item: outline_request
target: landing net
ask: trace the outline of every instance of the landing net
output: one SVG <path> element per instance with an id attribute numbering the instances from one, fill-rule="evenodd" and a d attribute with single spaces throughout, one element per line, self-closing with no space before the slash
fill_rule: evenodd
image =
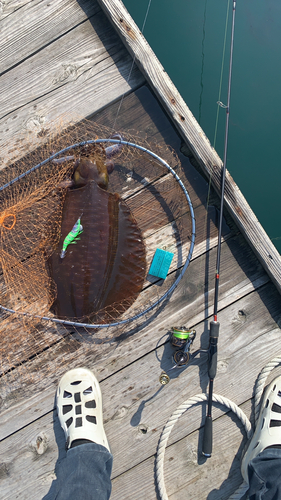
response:
<path id="1" fill-rule="evenodd" d="M 181 179 L 182 169 L 177 155 L 168 147 L 123 131 L 115 138 L 107 128 L 87 120 L 61 134 L 44 138 L 44 144 L 0 172 L 0 258 L 2 275 L 0 285 L 1 335 L 0 358 L 2 374 L 11 372 L 54 345 L 62 346 L 66 339 L 71 344 L 84 341 L 105 342 L 122 337 L 129 325 L 132 332 L 164 306 L 181 279 L 191 259 L 195 237 L 195 221 L 191 200 Z M 108 231 L 108 247 L 112 247 L 125 231 L 132 251 L 123 248 L 115 250 L 106 269 L 106 276 L 102 274 L 104 305 L 99 309 L 96 301 L 94 310 L 76 317 L 58 316 L 56 305 L 63 299 L 58 296 L 61 292 L 50 264 L 55 254 L 61 251 L 63 227 L 71 180 L 78 160 L 84 157 L 107 163 L 110 172 L 107 191 L 114 211 L 117 205 L 122 205 L 122 219 L 116 232 Z M 94 271 L 108 248 L 100 248 L 95 240 L 106 225 L 101 214 L 95 207 L 92 200 L 90 209 L 84 201 L 81 222 L 87 224 L 87 217 L 92 221 L 94 234 L 89 236 L 86 254 L 94 262 L 90 269 Z M 141 283 L 139 290 L 135 289 L 124 298 L 121 292 L 116 302 L 110 298 L 110 287 L 115 279 L 114 291 L 119 289 L 116 284 L 119 278 L 119 269 L 114 278 L 110 275 L 119 251 L 122 269 L 122 258 L 125 251 L 124 263 L 129 267 L 124 288 L 128 289 L 127 282 Z M 148 273 L 157 248 L 174 254 L 167 278 L 163 280 Z M 68 246 L 64 261 L 66 270 L 75 246 L 77 265 L 69 264 L 70 272 L 82 275 L 85 265 L 81 256 L 85 245 L 86 226 L 79 240 Z M 113 215 L 111 226 L 119 223 Z M 134 265 L 136 258 L 142 252 L 138 265 Z M 87 286 L 91 287 L 92 277 L 88 278 Z"/>

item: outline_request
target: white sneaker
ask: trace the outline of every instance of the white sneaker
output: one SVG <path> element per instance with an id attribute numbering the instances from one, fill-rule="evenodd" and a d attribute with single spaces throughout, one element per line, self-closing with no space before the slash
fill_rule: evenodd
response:
<path id="1" fill-rule="evenodd" d="M 57 391 L 57 406 L 58 416 L 66 437 L 66 445 L 69 449 L 73 441 L 79 439 L 85 439 L 104 446 L 109 450 L 109 447 L 103 425 L 102 408 L 102 397 L 99 382 L 91 371 L 85 368 L 78 368 L 69 371 L 64 375 L 60 381 Z"/>
<path id="2" fill-rule="evenodd" d="M 263 397 L 255 432 L 251 440 L 248 448 L 243 458 L 241 466 L 241 472 L 244 479 L 249 484 L 248 473 L 248 463 L 252 460 L 266 448 L 275 445 L 281 445 L 281 376 L 279 376 L 270 383 L 265 392 Z"/>

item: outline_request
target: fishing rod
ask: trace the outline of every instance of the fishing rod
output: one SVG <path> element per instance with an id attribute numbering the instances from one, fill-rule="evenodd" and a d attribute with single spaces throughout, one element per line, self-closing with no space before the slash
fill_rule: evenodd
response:
<path id="1" fill-rule="evenodd" d="M 217 365 L 217 349 L 220 323 L 217 321 L 218 297 L 220 270 L 221 244 L 222 229 L 223 209 L 226 169 L 227 152 L 228 140 L 229 116 L 231 85 L 232 70 L 233 50 L 236 0 L 233 0 L 232 23 L 231 35 L 230 54 L 228 85 L 227 105 L 225 106 L 219 102 L 218 104 L 226 108 L 226 119 L 225 132 L 224 151 L 221 186 L 221 198 L 220 211 L 217 255 L 216 266 L 215 287 L 214 306 L 213 321 L 210 322 L 209 347 L 208 352 L 208 365 L 209 387 L 207 411 L 205 422 L 203 438 L 202 453 L 205 457 L 211 457 L 212 451 L 212 402 L 214 379 L 216 375 Z"/>

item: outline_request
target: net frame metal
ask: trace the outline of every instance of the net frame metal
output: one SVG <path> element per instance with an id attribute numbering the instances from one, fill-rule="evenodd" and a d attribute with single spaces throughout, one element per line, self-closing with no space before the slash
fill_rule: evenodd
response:
<path id="1" fill-rule="evenodd" d="M 93 329 L 107 328 L 121 325 L 132 322 L 138 319 L 157 307 L 162 302 L 172 293 L 179 283 L 183 276 L 191 260 L 195 243 L 195 220 L 194 211 L 190 197 L 183 183 L 180 178 L 171 166 L 162 158 L 148 149 L 135 143 L 126 141 L 122 139 L 102 138 L 99 139 L 83 141 L 72 145 L 62 149 L 10 181 L 4 185 L 0 187 L 0 192 L 49 162 L 66 153 L 70 150 L 76 149 L 87 145 L 96 144 L 104 144 L 108 143 L 124 145 L 128 147 L 132 147 L 146 153 L 166 167 L 176 180 L 180 186 L 184 194 L 189 206 L 191 219 L 191 242 L 187 258 L 178 277 L 166 292 L 152 304 L 143 311 L 131 317 L 110 323 L 90 323 L 78 322 L 34 314 L 21 311 L 15 311 L 0 304 L 0 311 L 12 313 L 23 316 L 34 318 L 68 326 L 79 327 L 83 327 Z"/>

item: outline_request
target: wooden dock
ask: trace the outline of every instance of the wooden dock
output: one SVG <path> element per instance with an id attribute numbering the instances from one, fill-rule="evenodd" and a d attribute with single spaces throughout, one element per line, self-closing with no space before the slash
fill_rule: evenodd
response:
<path id="1" fill-rule="evenodd" d="M 169 145 L 176 151 L 182 164 L 183 180 L 192 200 L 196 221 L 196 239 L 192 260 L 183 278 L 169 299 L 148 321 L 126 329 L 120 340 L 98 344 L 69 339 L 31 353 L 0 381 L 0 500 L 52 500 L 56 475 L 65 456 L 64 436 L 53 406 L 58 379 L 68 368 L 86 366 L 94 371 L 100 382 L 103 395 L 105 428 L 114 458 L 112 478 L 112 500 L 138 500 L 158 498 L 155 481 L 155 454 L 162 429 L 177 406 L 190 397 L 207 391 L 208 383 L 206 355 L 202 354 L 182 370 L 175 370 L 168 385 L 160 386 L 159 374 L 171 366 L 172 349 L 166 335 L 172 326 L 185 325 L 196 329 L 197 335 L 192 350 L 208 346 L 208 330 L 213 308 L 221 161 L 120 0 L 55 0 L 8 0 L 0 4 L 1 88 L 2 100 L 0 119 L 1 169 L 5 167 L 11 155 L 23 156 L 23 150 L 13 148 L 34 130 L 39 133 L 62 116 L 66 126 L 75 115 L 80 118 L 91 117 L 99 124 L 124 130 L 134 130 L 164 146 Z M 229 174 L 227 173 L 219 301 L 220 340 L 215 392 L 233 400 L 253 421 L 253 391 L 257 376 L 266 363 L 279 354 L 281 319 L 281 261 L 280 257 Z M 170 437 L 165 457 L 165 481 L 169 500 L 210 500 L 227 499 L 241 483 L 240 460 L 246 440 L 240 421 L 218 404 L 214 409 L 214 446 L 212 459 L 206 460 L 200 455 L 202 431 L 206 409 L 205 404 L 199 404 L 181 416 Z M 210 205 L 207 209 L 209 175 L 212 179 Z M 5 343 L 4 332 L 0 350 Z"/>

